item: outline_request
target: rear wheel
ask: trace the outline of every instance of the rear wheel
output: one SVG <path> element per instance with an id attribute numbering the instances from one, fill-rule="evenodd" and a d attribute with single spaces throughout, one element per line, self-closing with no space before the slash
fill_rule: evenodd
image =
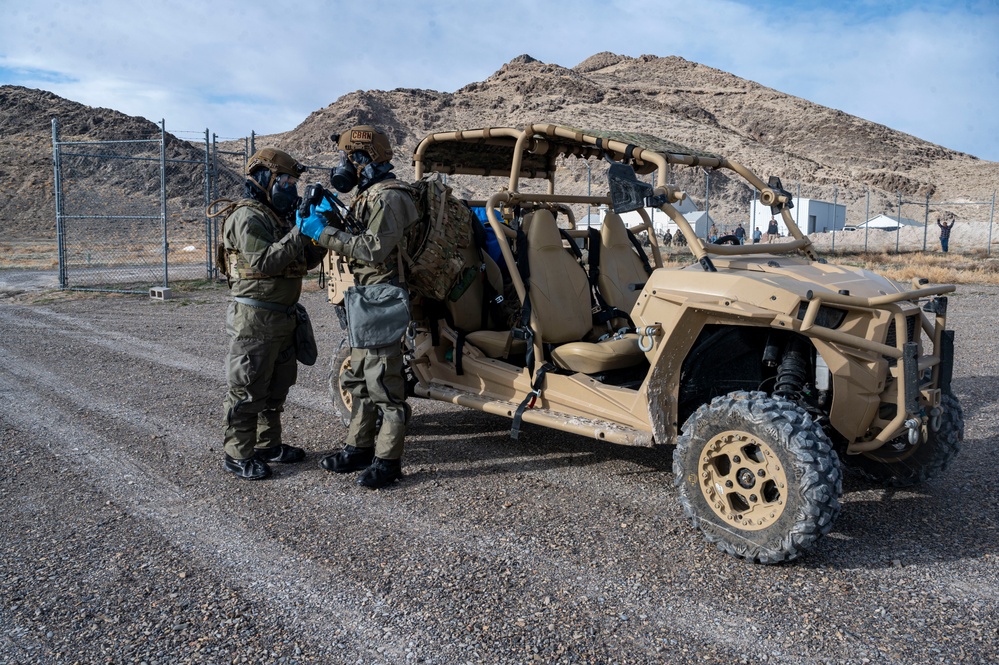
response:
<path id="1" fill-rule="evenodd" d="M 328 375 L 328 388 L 330 397 L 342 423 L 346 426 L 350 423 L 352 395 L 341 386 L 340 379 L 341 373 L 350 367 L 350 357 L 352 349 L 345 338 L 333 354 Z"/>
<path id="2" fill-rule="evenodd" d="M 875 482 L 892 487 L 903 487 L 912 486 L 928 480 L 941 474 L 959 452 L 964 430 L 963 410 L 957 397 L 948 391 L 942 395 L 940 407 L 942 411 L 937 422 L 931 418 L 925 439 L 914 445 L 909 442 L 907 436 L 898 437 L 878 449 L 858 455 L 843 455 L 844 464 L 859 471 L 861 475 Z"/>
<path id="3" fill-rule="evenodd" d="M 823 430 L 805 410 L 791 402 L 770 397 L 766 393 L 737 391 L 714 399 L 694 412 L 684 425 L 676 447 L 673 468 L 682 510 L 708 541 L 732 556 L 760 563 L 776 563 L 797 558 L 830 531 L 840 510 L 841 474 L 838 458 Z"/>

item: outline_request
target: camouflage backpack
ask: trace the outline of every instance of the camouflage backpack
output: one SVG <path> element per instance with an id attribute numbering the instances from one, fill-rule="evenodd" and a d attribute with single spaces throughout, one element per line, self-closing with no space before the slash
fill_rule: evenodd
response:
<path id="1" fill-rule="evenodd" d="M 470 241 L 473 214 L 467 206 L 452 194 L 451 188 L 444 183 L 437 174 L 431 174 L 408 186 L 420 213 L 420 221 L 407 229 L 402 257 L 408 290 L 433 300 L 444 300 L 462 272 L 463 262 L 461 250 L 467 247 Z"/>

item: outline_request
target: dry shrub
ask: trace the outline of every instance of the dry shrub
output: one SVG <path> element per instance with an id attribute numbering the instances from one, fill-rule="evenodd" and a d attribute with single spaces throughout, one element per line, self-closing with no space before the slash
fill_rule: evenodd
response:
<path id="1" fill-rule="evenodd" d="M 0 269 L 49 270 L 58 269 L 58 250 L 55 242 L 9 241 L 0 243 Z"/>
<path id="2" fill-rule="evenodd" d="M 917 278 L 926 278 L 932 283 L 947 283 L 964 284 L 968 283 L 989 284 L 999 284 L 999 260 L 984 258 L 984 251 L 982 257 L 953 253 L 906 253 L 902 254 L 880 253 L 872 253 L 852 255 L 843 255 L 837 258 L 840 262 L 859 266 L 898 281 L 908 283 Z"/>

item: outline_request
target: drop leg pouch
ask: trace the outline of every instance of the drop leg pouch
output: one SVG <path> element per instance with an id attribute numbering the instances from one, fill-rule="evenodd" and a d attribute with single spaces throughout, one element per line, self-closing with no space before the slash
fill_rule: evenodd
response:
<path id="1" fill-rule="evenodd" d="M 410 322 L 409 296 L 405 289 L 391 284 L 376 284 L 364 286 L 352 286 L 345 291 L 345 303 L 347 316 L 348 342 L 352 348 L 375 348 L 398 344 L 401 340 Z"/>

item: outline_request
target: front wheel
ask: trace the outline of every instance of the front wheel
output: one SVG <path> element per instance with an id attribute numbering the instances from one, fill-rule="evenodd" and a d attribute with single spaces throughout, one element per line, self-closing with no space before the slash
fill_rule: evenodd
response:
<path id="1" fill-rule="evenodd" d="M 843 456 L 844 464 L 859 471 L 861 475 L 877 483 L 893 487 L 908 487 L 924 482 L 941 474 L 959 452 L 964 432 L 963 410 L 958 399 L 953 393 L 945 392 L 941 398 L 939 421 L 931 419 L 927 426 L 925 438 L 915 445 L 909 443 L 907 436 L 898 437 L 877 449 L 864 454 Z"/>
<path id="2" fill-rule="evenodd" d="M 825 432 L 804 409 L 789 401 L 772 398 L 765 393 L 740 391 L 717 397 L 694 412 L 685 423 L 674 454 L 673 470 L 683 512 L 711 543 L 732 556 L 760 563 L 776 563 L 797 558 L 830 531 L 840 510 L 841 476 L 839 461 Z"/>

